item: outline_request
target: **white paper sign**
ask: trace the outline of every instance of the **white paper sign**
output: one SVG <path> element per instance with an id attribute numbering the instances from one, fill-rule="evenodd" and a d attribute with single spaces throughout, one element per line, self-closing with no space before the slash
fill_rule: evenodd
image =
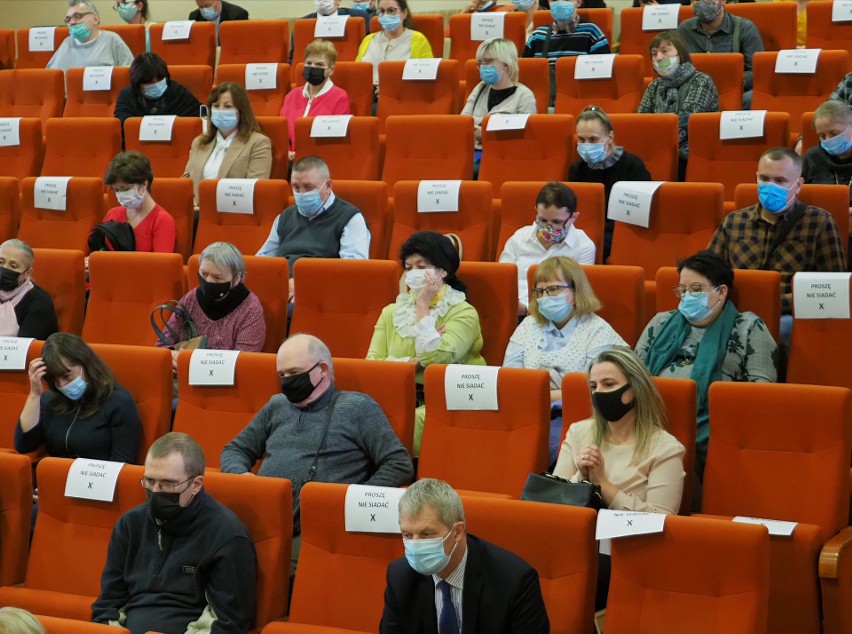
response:
<path id="1" fill-rule="evenodd" d="M 850 301 L 849 286 L 851 273 L 847 272 L 834 273 L 820 272 L 797 272 L 793 277 L 793 291 L 794 313 L 795 318 L 814 319 L 831 319 L 835 318 L 850 319 Z"/>
<path id="2" fill-rule="evenodd" d="M 211 350 L 197 349 L 193 351 L 190 359 L 188 381 L 190 385 L 227 386 L 233 386 L 235 382 L 235 366 L 240 350 Z"/>
<path id="3" fill-rule="evenodd" d="M 83 91 L 109 91 L 111 88 L 111 82 L 113 66 L 98 66 L 96 67 L 85 67 L 83 75 Z"/>
<path id="4" fill-rule="evenodd" d="M 248 90 L 272 90 L 277 88 L 277 63 L 250 63 L 246 64 L 245 77 L 245 88 Z"/>
<path id="5" fill-rule="evenodd" d="M 720 114 L 720 140 L 762 137 L 764 133 L 766 110 L 748 110 L 744 111 L 722 111 Z"/>
<path id="6" fill-rule="evenodd" d="M 424 180 L 419 182 L 417 202 L 417 209 L 418 213 L 443 212 L 459 212 L 459 194 L 462 181 L 458 180 L 438 181 Z"/>
<path id="7" fill-rule="evenodd" d="M 482 41 L 493 38 L 503 38 L 504 34 L 504 24 L 505 12 L 473 13 L 471 16 L 471 24 L 470 39 L 473 41 Z"/>
<path id="8" fill-rule="evenodd" d="M 34 208 L 64 211 L 67 209 L 67 187 L 71 177 L 37 177 L 34 186 Z"/>
<path id="9" fill-rule="evenodd" d="M 598 54 L 594 55 L 581 55 L 576 57 L 574 75 L 574 79 L 578 80 L 585 79 L 608 79 L 612 77 L 615 54 Z M 661 5 L 664 6 L 680 6 L 678 5 Z"/>
<path id="10" fill-rule="evenodd" d="M 147 115 L 142 117 L 139 130 L 139 141 L 156 141 L 168 142 L 172 140 L 172 135 L 174 123 L 177 117 L 176 115 Z"/>
<path id="11" fill-rule="evenodd" d="M 492 366 L 480 366 L 452 364 L 447 366 L 445 373 L 445 394 L 447 410 L 498 410 L 497 380 L 500 367 Z"/>
<path id="12" fill-rule="evenodd" d="M 439 58 L 419 58 L 417 59 L 409 59 L 405 62 L 402 75 L 402 80 L 436 80 L 441 59 Z"/>
<path id="13" fill-rule="evenodd" d="M 194 21 L 192 20 L 183 20 L 179 21 L 168 21 L 163 25 L 162 38 L 163 41 L 176 40 L 186 40 L 190 38 L 191 31 Z"/>
<path id="14" fill-rule="evenodd" d="M 346 492 L 344 508 L 345 531 L 352 532 L 389 533 L 400 534 L 398 503 L 405 489 L 398 488 L 350 484 Z"/>
<path id="15" fill-rule="evenodd" d="M 10 337 L 0 337 L 0 370 L 25 370 L 28 349 L 34 338 Z"/>
<path id="16" fill-rule="evenodd" d="M 29 52 L 40 52 L 55 51 L 55 46 L 54 40 L 55 34 L 55 27 L 34 27 L 29 29 L 28 38 L 28 48 Z"/>
<path id="17" fill-rule="evenodd" d="M 608 207 L 607 218 L 647 228 L 649 224 L 650 212 L 654 194 L 664 181 L 620 181 L 615 183 L 611 191 Z"/>
<path id="18" fill-rule="evenodd" d="M 489 116 L 485 131 L 516 130 L 523 129 L 526 127 L 530 114 L 504 114 L 496 113 Z"/>
<path id="19" fill-rule="evenodd" d="M 602 508 L 598 513 L 595 539 L 599 540 L 638 535 L 663 533 L 666 515 L 662 513 L 648 513 L 628 511 L 616 511 Z"/>
<path id="20" fill-rule="evenodd" d="M 642 20 L 642 31 L 653 31 L 674 30 L 678 28 L 678 23 L 680 4 L 653 4 L 645 5 L 643 9 Z"/>
<path id="21" fill-rule="evenodd" d="M 318 15 L 315 23 L 314 38 L 340 38 L 345 36 L 345 28 L 349 15 L 339 15 L 327 16 Z"/>
<path id="22" fill-rule="evenodd" d="M 254 195 L 254 190 L 257 179 L 219 179 L 217 186 L 216 200 L 217 206 L 217 211 L 221 213 L 227 213 L 246 214 L 250 215 L 254 213 L 254 207 L 253 203 Z"/>
<path id="23" fill-rule="evenodd" d="M 841 22 L 852 21 L 852 0 L 835 0 L 832 4 L 832 22 Z"/>
<path id="24" fill-rule="evenodd" d="M 21 117 L 10 117 L 8 118 L 0 118 L 0 147 L 15 146 L 20 145 L 20 123 Z"/>
<path id="25" fill-rule="evenodd" d="M 312 123 L 310 136 L 313 138 L 341 138 L 346 136 L 349 123 L 353 115 L 323 115 L 315 116 Z"/>
<path id="26" fill-rule="evenodd" d="M 107 502 L 113 502 L 118 476 L 125 463 L 100 460 L 96 460 L 81 458 L 76 458 L 70 468 L 67 476 L 64 496 Z"/>
<path id="27" fill-rule="evenodd" d="M 793 522 L 743 516 L 735 516 L 732 521 L 740 523 L 763 525 L 767 528 L 770 535 L 779 536 L 791 536 L 798 522 Z"/>
<path id="28" fill-rule="evenodd" d="M 775 74 L 815 74 L 817 63 L 821 49 L 786 49 L 778 51 L 776 59 Z"/>

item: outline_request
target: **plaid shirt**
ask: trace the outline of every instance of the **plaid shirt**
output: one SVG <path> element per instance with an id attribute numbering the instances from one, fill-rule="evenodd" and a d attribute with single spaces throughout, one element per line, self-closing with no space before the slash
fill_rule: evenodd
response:
<path id="1" fill-rule="evenodd" d="M 708 248 L 721 256 L 735 269 L 776 270 L 781 273 L 781 304 L 782 314 L 790 314 L 792 310 L 792 278 L 794 273 L 800 271 L 813 271 L 840 272 L 845 271 L 845 261 L 837 225 L 829 212 L 814 206 L 807 206 L 803 215 L 772 254 L 767 254 L 782 221 L 771 223 L 761 215 L 759 204 L 728 214 L 710 241 Z M 798 202 L 783 214 L 783 223 L 787 221 L 793 210 L 803 204 Z"/>
<path id="2" fill-rule="evenodd" d="M 848 104 L 852 103 L 852 73 L 848 73 L 839 83 L 838 85 L 830 96 L 830 99 L 842 101 Z"/>

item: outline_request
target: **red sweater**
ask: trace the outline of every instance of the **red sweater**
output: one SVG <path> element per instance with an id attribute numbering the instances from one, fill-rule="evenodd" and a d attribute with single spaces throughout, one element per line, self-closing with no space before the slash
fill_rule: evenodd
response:
<path id="1" fill-rule="evenodd" d="M 345 90 L 334 84 L 327 92 L 318 96 L 313 99 L 307 116 L 330 115 L 342 115 L 351 113 L 349 97 Z M 295 151 L 295 120 L 305 115 L 305 110 L 308 104 L 308 98 L 304 96 L 304 85 L 287 92 L 279 115 L 286 118 L 288 123 L 290 151 Z"/>
<path id="2" fill-rule="evenodd" d="M 176 231 L 174 219 L 164 208 L 156 204 L 151 211 L 134 229 L 137 252 L 154 252 L 173 253 L 175 249 Z M 127 213 L 124 207 L 119 206 L 109 210 L 104 217 L 104 222 L 111 220 L 122 222 L 127 222 Z"/>

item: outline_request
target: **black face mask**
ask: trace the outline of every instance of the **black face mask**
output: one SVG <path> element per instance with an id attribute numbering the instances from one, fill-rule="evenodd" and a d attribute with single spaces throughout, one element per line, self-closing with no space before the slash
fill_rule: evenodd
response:
<path id="1" fill-rule="evenodd" d="M 597 391 L 592 393 L 592 398 L 593 406 L 604 419 L 609 422 L 615 422 L 620 420 L 635 406 L 635 399 L 625 405 L 620 398 L 630 387 L 629 383 L 625 385 L 615 390 L 607 392 L 601 392 Z"/>
<path id="2" fill-rule="evenodd" d="M 155 492 L 150 490 L 146 490 L 148 501 L 153 517 L 159 522 L 164 523 L 171 521 L 180 515 L 186 509 L 180 505 L 179 500 L 181 492 Z"/>
<path id="3" fill-rule="evenodd" d="M 318 86 L 322 84 L 325 79 L 325 69 L 320 67 L 315 66 L 311 67 L 305 66 L 302 74 L 305 81 L 314 86 Z"/>
<path id="4" fill-rule="evenodd" d="M 19 280 L 20 272 L 4 267 L 0 267 L 0 290 L 5 291 L 14 291 L 20 284 Z"/>
<path id="5" fill-rule="evenodd" d="M 232 282 L 225 282 L 217 283 L 205 281 L 199 273 L 198 276 L 198 280 L 203 294 L 206 299 L 210 301 L 217 301 L 222 299 L 230 292 Z"/>
<path id="6" fill-rule="evenodd" d="M 300 403 L 309 397 L 316 387 L 311 381 L 310 376 L 310 372 L 320 363 L 318 362 L 308 370 L 294 375 L 283 377 L 280 380 L 282 394 L 292 403 Z"/>

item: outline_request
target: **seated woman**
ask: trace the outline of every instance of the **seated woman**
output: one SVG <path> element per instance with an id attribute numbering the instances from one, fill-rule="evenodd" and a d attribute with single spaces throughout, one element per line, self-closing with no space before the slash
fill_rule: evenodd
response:
<path id="1" fill-rule="evenodd" d="M 719 380 L 745 382 L 776 382 L 778 373 L 779 351 L 764 322 L 752 312 L 740 313 L 728 297 L 733 289 L 733 271 L 726 261 L 713 252 L 704 250 L 679 262 L 680 284 L 673 289 L 680 302 L 677 310 L 658 313 L 646 327 L 636 346 L 636 352 L 654 376 L 689 378 L 697 383 L 696 475 L 702 478 L 710 430 L 708 415 L 708 390 L 711 383 Z"/>
<path id="2" fill-rule="evenodd" d="M 123 123 L 128 117 L 140 117 L 148 115 L 175 115 L 183 117 L 199 117 L 200 102 L 188 89 L 171 78 L 165 61 L 155 53 L 146 52 L 137 56 L 130 65 L 130 85 L 121 90 L 116 101 L 114 116 Z"/>
<path id="3" fill-rule="evenodd" d="M 607 322 L 595 314 L 601 307 L 580 264 L 568 257 L 558 256 L 544 259 L 537 267 L 533 280 L 533 298 L 529 306 L 530 315 L 523 320 L 512 335 L 504 357 L 503 367 L 536 368 L 547 369 L 551 377 L 551 400 L 552 404 L 549 465 L 555 462 L 561 438 L 562 420 L 561 393 L 562 377 L 569 372 L 584 372 L 599 353 L 613 346 L 627 346 L 626 342 Z"/>
<path id="4" fill-rule="evenodd" d="M 58 330 L 57 318 L 53 301 L 50 295 L 32 281 L 34 262 L 34 252 L 27 243 L 17 239 L 10 239 L 0 244 L 0 337 L 25 337 L 44 340 Z"/>
<path id="5" fill-rule="evenodd" d="M 225 82 L 214 88 L 207 99 L 208 113 L 207 131 L 194 139 L 190 151 L 189 157 L 183 176 L 193 180 L 197 201 L 199 183 L 202 179 L 229 178 L 246 178 L 269 179 L 272 166 L 272 147 L 270 139 L 261 132 L 247 95 L 242 86 L 231 82 Z"/>
<path id="6" fill-rule="evenodd" d="M 379 64 L 383 61 L 400 61 L 419 58 L 433 58 L 433 53 L 428 40 L 421 32 L 413 30 L 413 22 L 407 0 L 379 0 L 377 10 L 378 20 L 382 28 L 380 31 L 368 34 L 361 43 L 357 54 L 356 61 L 370 62 L 373 66 L 373 82 L 376 95 L 379 82 Z"/>
<path id="7" fill-rule="evenodd" d="M 405 271 L 405 282 L 409 290 L 399 295 L 396 302 L 385 307 L 377 322 L 367 355 L 368 359 L 391 360 L 415 364 L 418 389 L 414 439 L 414 453 L 418 456 L 425 417 L 424 400 L 422 388 L 424 369 L 431 364 L 448 364 L 487 365 L 480 353 L 483 344 L 478 314 L 475 308 L 466 301 L 464 283 L 455 275 L 460 263 L 458 254 L 448 238 L 436 232 L 420 231 L 411 235 L 400 248 L 400 255 Z"/>
<path id="8" fill-rule="evenodd" d="M 584 108 L 578 116 L 576 126 L 577 150 L 580 158 L 569 167 L 567 181 L 601 183 L 605 188 L 605 204 L 607 204 L 613 185 L 619 181 L 650 181 L 651 177 L 642 159 L 636 155 L 626 152 L 624 148 L 615 144 L 613 126 L 607 114 L 597 106 L 592 105 Z M 604 241 L 604 262 L 609 257 L 615 221 L 606 218 Z"/>
<path id="9" fill-rule="evenodd" d="M 150 51 L 150 33 L 149 29 L 152 23 L 148 18 L 148 0 L 117 0 L 113 8 L 119 15 L 126 24 L 142 24 L 145 28 L 146 51 Z"/>
<path id="10" fill-rule="evenodd" d="M 715 112 L 719 110 L 718 92 L 712 79 L 709 75 L 697 71 L 691 62 L 690 55 L 676 31 L 667 31 L 656 36 L 649 45 L 650 54 L 654 69 L 658 76 L 648 87 L 643 96 L 638 109 L 638 113 L 674 113 L 678 115 L 679 123 L 679 181 L 684 179 L 689 150 L 687 131 L 688 117 L 695 112 Z"/>
<path id="11" fill-rule="evenodd" d="M 114 191 L 120 206 L 109 209 L 104 218 L 104 222 L 113 221 L 129 223 L 133 229 L 136 247 L 135 251 L 173 253 L 175 248 L 176 230 L 174 218 L 162 207 L 154 201 L 151 192 L 153 174 L 150 162 L 144 154 L 136 151 L 121 152 L 113 158 L 108 168 L 104 181 Z"/>
<path id="12" fill-rule="evenodd" d="M 207 336 L 207 349 L 261 352 L 267 335 L 263 309 L 258 297 L 245 287 L 246 268 L 242 253 L 233 245 L 226 242 L 215 242 L 206 247 L 200 254 L 198 276 L 199 286 L 185 294 L 180 301 L 197 327 L 198 334 Z M 167 322 L 173 332 L 180 333 L 184 330 L 184 321 L 174 314 Z M 178 351 L 172 350 L 173 367 L 176 372 Z M 156 341 L 156 347 L 167 347 L 166 342 Z M 167 339 L 171 336 L 167 328 L 165 335 Z M 172 346 L 179 341 L 170 340 Z"/>
<path id="13" fill-rule="evenodd" d="M 333 84 L 331 79 L 338 53 L 330 41 L 318 39 L 313 41 L 305 47 L 303 77 L 306 82 L 302 88 L 290 90 L 286 95 L 280 113 L 287 120 L 289 131 L 289 159 L 293 161 L 295 154 L 295 123 L 297 118 L 321 115 L 334 115 L 351 114 L 349 97 L 345 90 Z"/>
<path id="14" fill-rule="evenodd" d="M 49 456 L 106 460 L 137 464 L 142 432 L 140 418 L 133 396 L 117 383 L 110 369 L 79 336 L 69 333 L 54 333 L 45 342 L 41 357 L 32 360 L 29 366 L 30 390 L 15 430 L 14 444 L 16 451 L 23 453 L 33 452 L 43 447 Z M 47 383 L 49 389 L 45 392 L 43 382 Z"/>
<path id="15" fill-rule="evenodd" d="M 486 114 L 533 114 L 537 112 L 535 96 L 529 88 L 518 82 L 518 63 L 517 48 L 512 41 L 501 38 L 492 38 L 481 43 L 477 50 L 476 57 L 479 68 L 481 82 L 472 89 L 461 112 L 462 115 L 472 115 L 474 120 L 475 173 L 477 174 L 482 152 L 481 131 L 481 121 Z"/>

